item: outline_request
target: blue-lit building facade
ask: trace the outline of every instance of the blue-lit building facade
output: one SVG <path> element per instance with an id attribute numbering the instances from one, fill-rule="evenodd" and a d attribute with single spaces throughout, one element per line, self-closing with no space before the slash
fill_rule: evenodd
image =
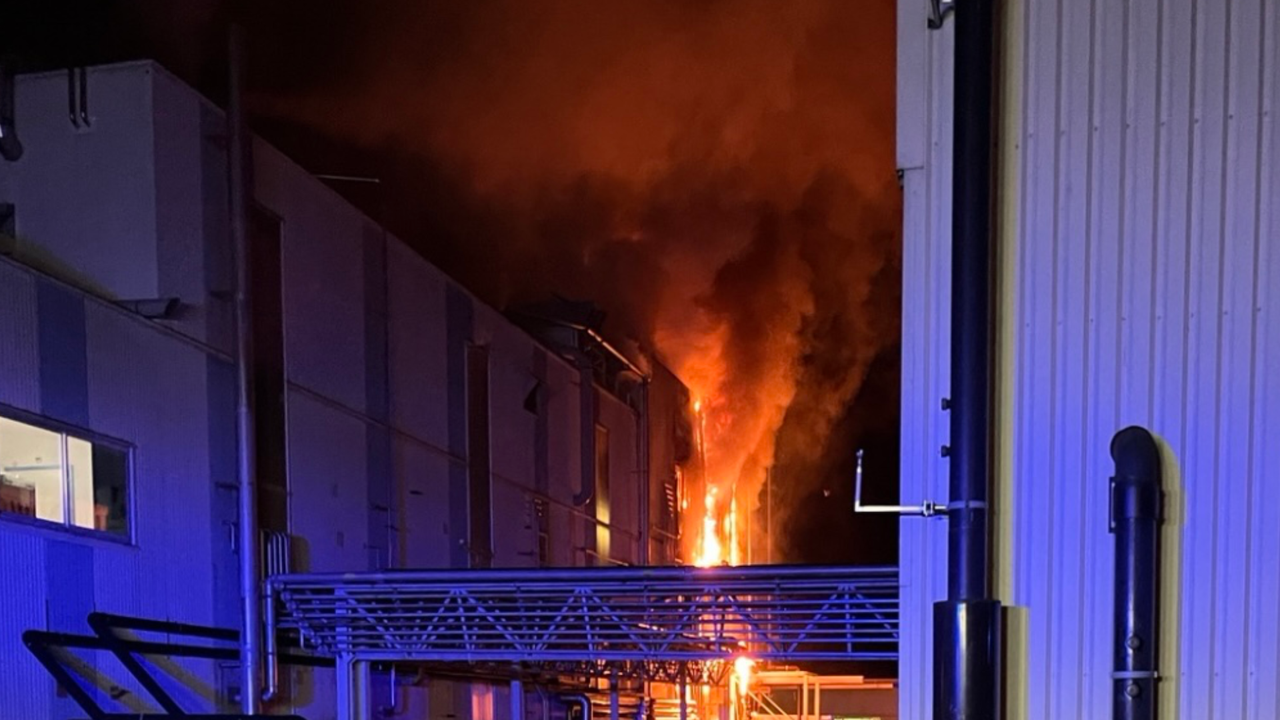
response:
<path id="1" fill-rule="evenodd" d="M 228 221 L 227 127 L 223 112 L 155 64 L 140 62 L 17 78 L 15 108 L 25 154 L 16 162 L 0 162 L 0 589 L 6 608 L 0 615 L 0 718 L 59 719 L 83 715 L 21 644 L 24 630 L 86 633 L 85 617 L 94 611 L 229 628 L 239 627 L 234 264 Z M 391 568 L 582 566 L 678 562 L 678 464 L 688 455 L 687 392 L 674 375 L 650 358 L 630 358 L 633 368 L 553 316 L 520 325 L 483 304 L 319 180 L 256 138 L 252 150 L 251 261 L 259 517 L 271 571 L 354 571 Z M 385 701 L 406 717 L 483 719 L 502 714 L 501 687 L 429 678 L 396 693 L 375 677 Z M 226 663 L 194 659 L 165 668 L 179 694 L 207 710 L 233 708 L 238 672 Z M 83 652 L 77 667 L 116 711 L 149 711 L 146 695 L 104 652 Z M 294 670 L 273 710 L 329 718 L 335 706 L 323 670 Z"/>
<path id="2" fill-rule="evenodd" d="M 1280 496 L 1280 293 L 1280 12 L 1271 0 L 1142 0 L 1086 3 L 1004 0 L 997 5 L 995 148 L 995 331 L 992 591 L 1005 607 L 1005 716 L 1011 720 L 1068 720 L 1110 717 L 1118 685 L 1113 654 L 1114 536 L 1108 531 L 1112 436 L 1130 424 L 1148 428 L 1160 441 L 1165 498 L 1159 583 L 1158 717 L 1188 720 L 1269 720 L 1280 716 L 1280 528 L 1273 515 Z M 929 2 L 898 1 L 898 165 L 903 181 L 902 503 L 948 502 L 948 413 L 939 402 L 950 394 L 953 107 L 956 15 L 931 30 Z M 904 518 L 901 524 L 900 710 L 903 720 L 923 720 L 934 716 L 933 603 L 947 597 L 947 528 L 935 520 Z"/>

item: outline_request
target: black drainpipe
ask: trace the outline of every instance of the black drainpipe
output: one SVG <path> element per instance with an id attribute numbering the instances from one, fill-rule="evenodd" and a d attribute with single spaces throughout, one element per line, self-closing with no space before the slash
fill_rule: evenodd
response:
<path id="1" fill-rule="evenodd" d="M 958 0 L 955 4 L 954 117 L 952 239 L 952 294 L 950 432 L 950 501 L 948 505 L 948 600 L 934 605 L 935 640 L 934 717 L 939 720 L 995 720 L 1000 717 L 1001 607 L 991 595 L 989 552 L 989 496 L 991 444 L 992 254 L 994 23 L 994 0 Z"/>
<path id="2" fill-rule="evenodd" d="M 1115 580 L 1113 656 L 1113 720 L 1153 720 L 1157 717 L 1158 605 L 1159 533 L 1162 520 L 1163 496 L 1159 451 L 1153 436 L 1141 427 L 1129 427 L 1116 434 L 1110 444 L 1116 471 L 1110 486 L 1110 530 L 1115 536 Z"/>
<path id="3" fill-rule="evenodd" d="M 16 161 L 20 159 L 23 153 L 23 148 L 16 131 L 15 86 L 15 79 L 10 62 L 0 60 L 0 156 L 9 161 Z"/>

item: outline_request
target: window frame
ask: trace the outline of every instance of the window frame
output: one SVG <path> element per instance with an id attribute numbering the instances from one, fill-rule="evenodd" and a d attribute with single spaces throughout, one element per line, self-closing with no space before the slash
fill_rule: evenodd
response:
<path id="1" fill-rule="evenodd" d="M 0 403 L 0 418 L 20 423 L 58 435 L 61 470 L 63 513 L 64 519 L 60 522 L 0 511 L 0 522 L 129 546 L 135 546 L 136 528 L 135 487 L 136 445 L 124 441 L 16 407 Z M 68 469 L 68 437 L 113 449 L 123 454 L 125 461 L 126 532 L 121 533 L 76 525 L 71 517 L 72 476 Z"/>

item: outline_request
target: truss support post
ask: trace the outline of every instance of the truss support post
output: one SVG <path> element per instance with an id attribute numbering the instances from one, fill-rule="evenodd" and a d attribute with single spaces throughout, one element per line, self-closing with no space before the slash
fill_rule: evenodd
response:
<path id="1" fill-rule="evenodd" d="M 370 720 L 369 684 L 370 678 L 370 669 L 368 661 L 361 661 L 344 654 L 337 659 L 337 720 Z"/>
<path id="2" fill-rule="evenodd" d="M 802 679 L 802 686 L 801 701 L 799 704 L 801 720 L 809 720 L 809 698 L 810 690 L 807 676 Z"/>
<path id="3" fill-rule="evenodd" d="M 679 673 L 678 693 L 679 691 L 679 720 L 688 720 L 688 693 L 687 670 L 682 666 Z"/>
<path id="4" fill-rule="evenodd" d="M 510 710 L 511 720 L 525 720 L 525 709 L 524 704 L 525 696 L 523 683 L 519 678 L 510 680 Z"/>
<path id="5" fill-rule="evenodd" d="M 813 713 L 817 720 L 821 720 L 822 716 L 821 711 L 821 696 L 822 694 L 821 681 L 819 677 L 815 677 L 814 682 L 813 693 L 814 697 L 813 702 Z"/>
<path id="6" fill-rule="evenodd" d="M 618 679 L 616 675 L 611 675 L 609 680 L 610 690 L 609 706 L 610 710 L 610 720 L 620 720 Z"/>

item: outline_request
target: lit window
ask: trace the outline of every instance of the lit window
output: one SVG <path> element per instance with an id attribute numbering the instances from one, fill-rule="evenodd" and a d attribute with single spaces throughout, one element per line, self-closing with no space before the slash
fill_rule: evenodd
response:
<path id="1" fill-rule="evenodd" d="M 0 416 L 0 516 L 23 516 L 61 525 L 107 532 L 128 537 L 128 516 L 129 452 L 123 447 Z"/>

